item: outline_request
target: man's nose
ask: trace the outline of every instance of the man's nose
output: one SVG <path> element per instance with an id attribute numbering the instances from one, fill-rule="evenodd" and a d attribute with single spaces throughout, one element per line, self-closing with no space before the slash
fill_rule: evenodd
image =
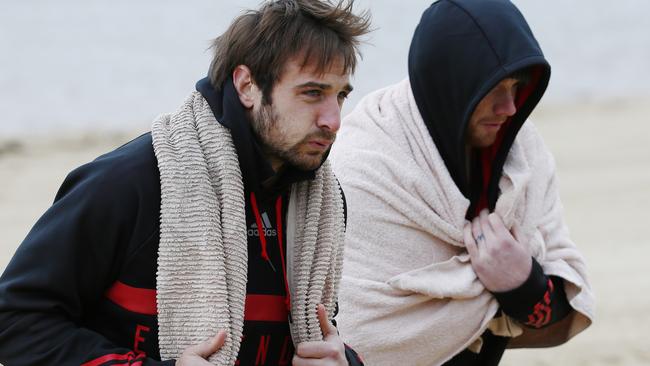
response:
<path id="1" fill-rule="evenodd" d="M 516 113 L 517 109 L 515 103 L 515 99 L 516 95 L 508 91 L 503 91 L 498 97 L 494 107 L 494 113 L 499 116 L 503 116 L 510 117 Z"/>
<path id="2" fill-rule="evenodd" d="M 340 127 L 341 123 L 341 106 L 340 106 L 337 98 L 331 98 L 325 102 L 319 112 L 320 112 L 317 121 L 317 125 L 319 128 L 323 128 L 335 133 L 337 132 Z"/>

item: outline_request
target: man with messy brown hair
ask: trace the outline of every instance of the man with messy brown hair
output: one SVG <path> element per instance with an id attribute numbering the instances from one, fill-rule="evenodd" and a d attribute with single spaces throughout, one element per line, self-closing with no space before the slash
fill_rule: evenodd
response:
<path id="1" fill-rule="evenodd" d="M 352 89 L 349 78 L 355 67 L 360 37 L 368 31 L 370 17 L 352 13 L 353 2 L 278 0 L 264 3 L 258 10 L 245 11 L 214 44 L 215 54 L 209 73 L 176 112 L 158 117 L 151 131 L 71 172 L 63 183 L 51 208 L 43 215 L 21 245 L 0 280 L 0 361 L 5 365 L 81 364 L 86 365 L 209 365 L 361 365 L 358 355 L 342 343 L 332 319 L 336 312 L 345 225 L 345 205 L 343 194 L 326 158 L 340 125 L 341 106 Z"/>

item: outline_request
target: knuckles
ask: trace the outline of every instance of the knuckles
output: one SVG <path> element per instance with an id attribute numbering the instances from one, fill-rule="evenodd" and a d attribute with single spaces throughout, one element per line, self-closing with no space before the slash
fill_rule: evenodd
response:
<path id="1" fill-rule="evenodd" d="M 331 358 L 335 358 L 339 355 L 339 351 L 337 346 L 334 344 L 329 343 L 325 343 L 325 347 L 323 347 L 323 353 L 326 357 Z"/>

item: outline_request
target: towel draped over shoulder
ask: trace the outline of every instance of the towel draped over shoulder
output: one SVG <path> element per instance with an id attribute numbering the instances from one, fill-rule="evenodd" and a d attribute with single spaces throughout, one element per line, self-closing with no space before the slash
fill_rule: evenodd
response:
<path id="1" fill-rule="evenodd" d="M 349 210 L 343 278 L 341 283 L 339 329 L 344 340 L 362 354 L 369 365 L 439 365 L 477 341 L 488 326 L 501 335 L 513 337 L 522 333 L 522 326 L 507 318 L 505 324 L 494 324 L 493 319 L 499 307 L 496 299 L 481 283 L 473 270 L 463 242 L 463 228 L 466 222 L 465 216 L 470 203 L 454 183 L 418 111 L 408 79 L 400 83 L 368 95 L 344 121 L 331 156 L 335 171 L 346 194 Z M 500 194 L 494 210 L 522 244 L 527 245 L 547 275 L 563 277 L 569 302 L 579 315 L 573 318 L 567 339 L 589 326 L 594 316 L 594 298 L 588 282 L 584 260 L 569 236 L 563 217 L 553 158 L 532 123 L 527 121 L 519 132 L 507 158 L 499 184 Z"/>

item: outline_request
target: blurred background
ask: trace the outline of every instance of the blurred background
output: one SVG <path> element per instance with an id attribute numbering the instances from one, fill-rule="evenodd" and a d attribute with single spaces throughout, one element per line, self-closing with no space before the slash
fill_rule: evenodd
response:
<path id="1" fill-rule="evenodd" d="M 29 229 L 51 203 L 60 183 L 70 170 L 148 130 L 152 120 L 160 113 L 173 111 L 194 88 L 194 82 L 206 75 L 211 56 L 210 44 L 244 8 L 256 7 L 259 1 L 169 0 L 18 1 L 3 0 L 0 15 L 0 272 L 4 268 Z M 568 225 L 576 242 L 586 256 L 597 298 L 597 319 L 593 326 L 563 346 L 553 349 L 507 351 L 502 365 L 649 365 L 650 359 L 646 330 L 650 328 L 650 279 L 645 258 L 650 255 L 650 213 L 650 72 L 650 23 L 646 22 L 650 2 L 642 0 L 587 0 L 559 1 L 514 0 L 528 21 L 554 70 L 547 93 L 532 117 L 556 157 Z M 353 81 L 355 89 L 344 108 L 344 115 L 367 93 L 407 77 L 406 61 L 411 35 L 429 1 L 356 0 L 358 9 L 370 9 L 375 30 L 362 46 L 363 57 Z"/>

